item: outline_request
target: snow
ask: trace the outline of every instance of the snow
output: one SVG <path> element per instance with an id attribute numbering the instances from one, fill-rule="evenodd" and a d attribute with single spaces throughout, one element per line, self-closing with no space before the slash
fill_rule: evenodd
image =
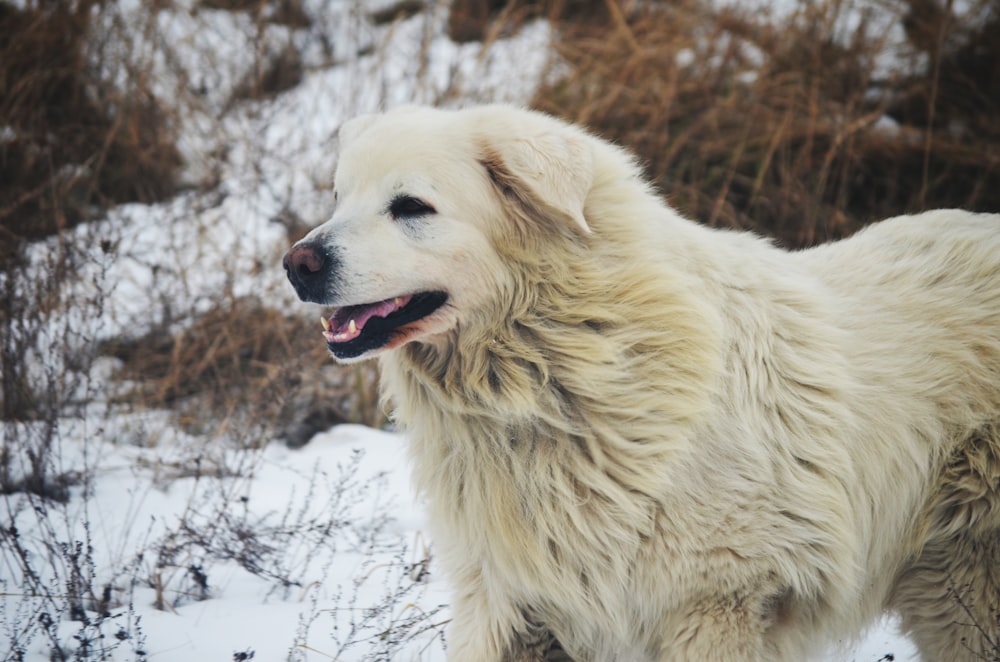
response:
<path id="1" fill-rule="evenodd" d="M 162 440 L 152 448 L 92 441 L 72 447 L 89 449 L 89 459 L 68 449 L 62 461 L 88 467 L 94 482 L 63 505 L 39 505 L 51 526 L 67 528 L 66 540 L 83 540 L 93 551 L 94 585 L 112 584 L 118 606 L 104 628 L 108 636 L 129 624 L 137 634 L 109 652 L 109 660 L 132 660 L 137 647 L 159 660 L 228 659 L 239 651 L 254 651 L 257 659 L 330 659 L 319 652 L 336 651 L 335 659 L 365 659 L 378 648 L 405 656 L 412 649 L 415 659 L 442 659 L 440 606 L 447 600 L 443 581 L 432 573 L 421 578 L 416 571 L 427 559 L 422 512 L 410 492 L 403 439 L 398 435 L 345 424 L 320 435 L 296 452 L 277 441 L 257 451 L 231 450 L 201 458 L 205 476 L 191 475 L 176 450 L 186 447 L 182 439 Z M 431 615 L 416 622 L 433 628 L 395 648 L 378 637 L 397 626 L 403 610 Z M 1 579 L 0 621 L 11 623 L 19 591 Z M 17 529 L 25 533 L 40 525 L 36 508 L 23 508 L 11 518 Z M 50 643 L 39 636 L 26 651 L 28 660 L 50 660 Z M 179 558 L 139 558 L 142 551 L 175 547 L 182 551 Z M 65 619 L 58 626 L 66 642 L 81 629 L 80 621 Z M 149 584 L 150 576 L 171 587 L 161 601 Z M 178 581 L 195 566 L 207 580 Z M 230 547 L 230 554 L 209 553 L 209 546 Z M 66 431 L 69 437 L 88 434 L 88 430 Z M 139 422 L 159 427 L 163 421 Z M 244 538 L 252 530 L 258 539 Z"/>
<path id="2" fill-rule="evenodd" d="M 205 660 L 444 660 L 448 596 L 446 580 L 438 574 L 422 508 L 411 488 L 403 435 L 345 424 L 318 435 L 301 449 L 290 450 L 278 439 L 247 448 L 222 433 L 210 443 L 179 428 L 167 412 L 117 410 L 111 405 L 113 360 L 105 358 L 80 379 L 79 389 L 96 403 L 81 414 L 63 419 L 55 436 L 57 469 L 87 476 L 63 504 L 17 494 L 4 496 L 0 508 L 29 555 L 12 554 L 9 538 L 0 538 L 0 635 L 10 642 L 9 660 L 50 661 L 56 639 L 66 652 L 90 650 L 87 659 L 176 661 Z M 364 21 L 357 2 L 314 1 L 325 22 L 310 29 L 338 35 L 332 53 L 323 49 L 314 34 L 272 25 L 260 36 L 248 14 L 193 9 L 193 3 L 176 2 L 150 16 L 141 3 L 120 3 L 97 18 L 129 26 L 127 42 L 107 41 L 101 48 L 141 54 L 152 62 L 158 94 L 175 103 L 190 182 L 204 181 L 213 167 L 220 185 L 208 191 L 191 190 L 159 205 L 120 205 L 104 221 L 73 230 L 86 255 L 86 269 L 65 295 L 67 309 L 38 340 L 31 357 L 40 371 L 70 368 L 47 363 L 51 346 L 67 341 L 67 323 L 81 343 L 138 335 L 178 310 L 208 310 L 222 296 L 254 295 L 284 309 L 301 310 L 277 263 L 288 239 L 275 218 L 290 208 L 308 224 L 320 223 L 329 213 L 337 129 L 347 117 L 413 101 L 459 105 L 469 98 L 525 102 L 548 66 L 549 26 L 540 20 L 484 51 L 480 44 L 454 44 L 443 36 L 445 13 L 438 2 L 429 14 L 378 28 Z M 293 38 L 305 56 L 306 73 L 299 86 L 279 96 L 222 113 L 234 87 L 252 66 L 248 51 L 276 48 Z M 861 642 L 827 654 L 826 660 L 915 660 L 914 648 L 886 620 Z M 73 582 L 109 589 L 74 610 L 62 596 Z M 3 433 L 27 442 L 46 433 L 33 424 L 8 424 Z M 41 241 L 30 258 L 43 270 L 54 243 Z M 117 237 L 113 251 L 89 240 L 110 233 Z M 225 150 L 221 165 L 203 155 Z"/>
<path id="3" fill-rule="evenodd" d="M 137 634 L 110 652 L 108 660 L 133 660 L 137 645 L 151 658 L 164 661 L 217 660 L 252 651 L 256 660 L 357 660 L 382 659 L 445 660 L 441 633 L 448 618 L 446 581 L 436 571 L 422 509 L 411 490 L 404 436 L 347 424 L 318 435 L 304 448 L 292 451 L 277 441 L 258 451 L 235 451 L 203 459 L 207 474 L 224 467 L 231 479 L 207 482 L 196 476 L 171 475 L 172 469 L 184 465 L 175 454 L 183 441 L 163 440 L 153 448 L 90 442 L 90 470 L 96 477 L 90 495 L 75 494 L 64 513 L 49 513 L 52 520 L 79 527 L 86 509 L 91 527 L 70 537 L 87 540 L 97 555 L 95 566 L 111 571 L 106 579 L 123 591 L 116 624 L 129 624 Z M 234 515 L 273 539 L 286 541 L 282 561 L 298 584 L 285 588 L 230 561 L 204 562 L 208 600 L 196 600 L 177 592 L 169 596 L 166 609 L 155 609 L 156 590 L 128 580 L 128 575 L 184 574 L 186 565 L 199 565 L 197 555 L 177 561 L 174 567 L 156 569 L 149 558 L 136 562 L 136 553 L 178 533 L 179 520 L 210 535 L 216 489 L 242 504 Z M 913 646 L 897 634 L 891 621 L 875 627 L 863 642 L 846 652 L 832 651 L 824 660 L 877 661 L 892 653 L 896 661 L 917 660 Z M 27 651 L 27 660 L 49 660 L 49 644 L 39 637 Z M 59 627 L 66 641 L 81 628 L 78 621 L 64 620 Z M 22 511 L 15 520 L 22 531 L 30 530 L 33 511 Z M 395 625 L 408 640 L 397 645 L 384 635 Z M 2 585 L 5 608 L 9 610 L 17 587 Z M 332 526 L 337 533 L 315 537 L 316 526 Z M 284 521 L 289 532 L 279 537 L 277 522 Z M 407 612 L 418 619 L 415 624 L 403 625 Z M 429 560 L 425 576 L 413 571 Z M 209 512 L 194 514 L 202 504 L 210 504 Z M 230 533 L 215 531 L 221 542 Z"/>

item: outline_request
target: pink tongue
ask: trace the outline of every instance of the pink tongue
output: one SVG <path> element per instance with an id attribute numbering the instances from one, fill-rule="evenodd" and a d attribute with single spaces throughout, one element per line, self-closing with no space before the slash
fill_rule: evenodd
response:
<path id="1" fill-rule="evenodd" d="M 336 310 L 329 320 L 331 326 L 323 333 L 328 342 L 347 342 L 358 337 L 367 322 L 373 317 L 385 317 L 408 304 L 412 296 L 404 296 L 385 300 L 371 305 L 350 306 Z"/>

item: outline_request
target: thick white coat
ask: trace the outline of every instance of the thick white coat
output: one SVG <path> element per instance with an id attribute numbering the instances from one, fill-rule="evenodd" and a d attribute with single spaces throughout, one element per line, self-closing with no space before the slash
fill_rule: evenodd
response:
<path id="1" fill-rule="evenodd" d="M 428 505 L 435 549 L 454 588 L 450 659 L 481 662 L 541 659 L 554 637 L 574 660 L 799 660 L 829 642 L 855 637 L 884 610 L 897 610 L 927 660 L 981 659 L 1000 645 L 1000 265 L 1000 216 L 940 210 L 878 223 L 847 240 L 791 254 L 753 235 L 705 228 L 681 217 L 651 190 L 628 153 L 575 127 L 534 112 L 493 105 L 460 111 L 407 108 L 347 124 L 336 184 L 341 201 L 333 219 L 309 236 L 334 247 L 343 264 L 339 306 L 424 290 L 446 290 L 450 303 L 380 354 L 384 392 L 411 441 L 416 482 Z M 430 202 L 437 213 L 409 227 L 385 216 L 387 201 L 401 190 Z"/>

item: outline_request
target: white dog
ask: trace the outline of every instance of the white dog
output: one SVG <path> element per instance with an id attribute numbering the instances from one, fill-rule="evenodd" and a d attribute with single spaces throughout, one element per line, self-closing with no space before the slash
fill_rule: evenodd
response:
<path id="1" fill-rule="evenodd" d="M 520 661 L 564 654 L 575 660 L 798 660 L 830 641 L 850 639 L 885 610 L 895 610 L 927 660 L 996 659 L 1000 646 L 1000 216 L 941 211 L 884 221 L 845 241 L 790 254 L 753 235 L 705 228 L 682 218 L 653 193 L 629 154 L 583 131 L 541 114 L 498 105 L 459 111 L 408 108 L 350 121 L 342 130 L 335 213 L 287 253 L 284 267 L 302 299 L 336 307 L 323 326 L 330 350 L 342 362 L 380 356 L 384 391 L 411 440 L 416 480 L 429 505 L 437 551 L 454 587 L 449 658 L 465 662 Z"/>

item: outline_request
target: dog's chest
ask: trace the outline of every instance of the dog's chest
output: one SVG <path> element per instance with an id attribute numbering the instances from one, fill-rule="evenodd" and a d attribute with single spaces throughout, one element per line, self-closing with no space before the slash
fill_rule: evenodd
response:
<path id="1" fill-rule="evenodd" d="M 644 540 L 649 540 L 649 504 L 616 502 L 607 494 L 589 490 L 554 469 L 535 472 L 526 469 L 502 478 L 482 476 L 482 468 L 466 473 L 461 490 L 448 495 L 448 504 L 438 506 L 451 512 L 451 528 L 443 537 L 449 541 L 451 558 L 461 557 L 464 567 L 472 566 L 489 592 L 501 600 L 517 605 L 532 622 L 554 632 L 577 650 L 607 651 L 601 660 L 647 660 L 642 648 L 629 652 L 636 639 L 624 633 L 646 617 L 637 605 L 650 603 L 641 594 L 649 588 L 636 585 L 635 567 Z"/>

